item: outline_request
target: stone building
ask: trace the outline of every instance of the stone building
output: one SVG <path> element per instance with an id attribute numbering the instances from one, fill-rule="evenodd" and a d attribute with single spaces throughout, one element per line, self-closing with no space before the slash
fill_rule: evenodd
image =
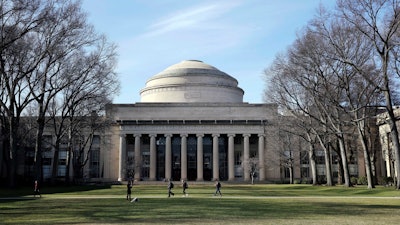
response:
<path id="1" fill-rule="evenodd" d="M 377 115 L 377 124 L 379 128 L 379 133 L 381 148 L 381 153 L 380 157 L 381 157 L 383 162 L 381 167 L 383 172 L 386 177 L 393 178 L 397 176 L 398 171 L 396 171 L 395 162 L 395 155 L 394 148 L 391 135 L 391 129 L 389 123 L 389 118 L 388 113 L 384 112 Z M 400 108 L 396 107 L 394 110 L 394 115 L 397 121 L 400 119 Z M 397 129 L 400 130 L 400 123 L 396 121 Z"/>
<path id="2" fill-rule="evenodd" d="M 252 104 L 243 102 L 244 91 L 239 87 L 236 79 L 212 66 L 197 60 L 186 60 L 169 67 L 148 80 L 145 87 L 141 91 L 141 102 L 134 104 L 115 104 L 109 105 L 106 111 L 107 117 L 115 122 L 109 134 L 110 140 L 110 149 L 104 157 L 110 158 L 104 166 L 104 179 L 115 180 L 125 180 L 133 178 L 137 180 L 161 180 L 168 179 L 179 180 L 206 181 L 218 179 L 231 181 L 240 180 L 250 180 L 250 170 L 246 169 L 251 159 L 256 158 L 258 162 L 258 180 L 279 179 L 281 173 L 279 167 L 269 169 L 266 163 L 267 159 L 274 160 L 274 156 L 272 147 L 274 127 L 271 122 L 277 117 L 277 106 L 273 104 Z"/>
<path id="3" fill-rule="evenodd" d="M 43 179 L 50 179 L 56 168 L 58 179 L 64 179 L 67 173 L 75 178 L 90 182 L 104 182 L 125 181 L 129 179 L 149 181 L 177 180 L 202 181 L 222 180 L 227 181 L 249 181 L 251 177 L 251 166 L 256 163 L 256 181 L 261 182 L 288 182 L 290 177 L 302 182 L 311 182 L 310 162 L 308 153 L 309 145 L 300 137 L 287 132 L 282 136 L 282 126 L 296 130 L 295 117 L 278 113 L 278 106 L 274 104 L 255 104 L 243 102 L 244 91 L 240 88 L 236 79 L 212 66 L 197 60 L 186 60 L 169 67 L 149 79 L 140 93 L 141 101 L 134 104 L 109 104 L 106 108 L 106 117 L 86 118 L 105 125 L 102 130 L 90 131 L 83 125 L 68 149 L 68 140 L 60 140 L 58 151 L 54 146 L 56 138 L 49 126 L 44 133 L 43 158 Z M 350 175 L 354 177 L 365 176 L 364 159 L 355 134 L 349 149 L 349 161 Z M 20 157 L 18 174 L 25 177 L 34 177 L 33 165 L 34 146 L 25 146 L 24 157 Z M 318 181 L 323 184 L 326 175 L 324 151 L 315 145 L 315 152 Z M 388 171 L 386 176 L 393 176 L 393 170 L 389 171 L 391 159 L 385 156 L 387 170 L 382 166 L 377 147 L 375 175 L 381 176 L 382 171 Z M 330 156 L 332 164 L 333 177 L 338 179 L 340 166 L 337 153 L 332 151 Z M 69 161 L 82 167 L 67 167 Z M 382 123 L 380 133 L 387 134 Z M 381 138 L 384 153 L 387 144 Z"/>

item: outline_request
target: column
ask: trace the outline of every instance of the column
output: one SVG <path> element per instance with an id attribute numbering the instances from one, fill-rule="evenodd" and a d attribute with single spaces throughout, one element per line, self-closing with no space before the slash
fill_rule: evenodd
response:
<path id="1" fill-rule="evenodd" d="M 171 169 L 172 163 L 172 151 L 171 140 L 172 134 L 165 134 L 166 139 L 165 150 L 165 179 L 167 180 L 171 179 L 172 171 L 172 167 Z"/>
<path id="2" fill-rule="evenodd" d="M 387 177 L 391 177 L 393 176 L 392 171 L 391 159 L 390 155 L 391 151 L 389 143 L 390 137 L 390 133 L 387 133 L 385 138 L 384 139 L 384 144 L 382 148 L 384 157 L 385 159 L 384 158 L 386 165 L 386 175 Z"/>
<path id="3" fill-rule="evenodd" d="M 218 142 L 219 134 L 212 134 L 213 140 L 213 175 L 213 180 L 219 180 L 219 144 Z"/>
<path id="4" fill-rule="evenodd" d="M 150 167 L 149 176 L 149 180 L 153 181 L 156 180 L 156 159 L 157 161 L 156 152 L 156 134 L 149 134 L 150 138 Z"/>
<path id="5" fill-rule="evenodd" d="M 181 180 L 187 180 L 187 139 L 188 135 L 186 134 L 181 134 Z"/>
<path id="6" fill-rule="evenodd" d="M 126 134 L 120 134 L 119 152 L 119 164 L 118 177 L 118 181 L 122 181 L 125 178 L 124 171 L 125 166 L 124 166 L 126 163 Z"/>
<path id="7" fill-rule="evenodd" d="M 136 134 L 134 135 L 135 139 L 135 146 L 134 153 L 135 157 L 134 174 L 134 179 L 138 181 L 141 179 L 141 170 L 142 162 L 141 155 L 141 151 L 140 147 L 141 143 L 140 142 L 141 136 L 140 134 Z"/>
<path id="8" fill-rule="evenodd" d="M 204 180 L 203 175 L 204 162 L 203 161 L 203 140 L 204 134 L 197 134 L 197 181 L 202 181 Z"/>
<path id="9" fill-rule="evenodd" d="M 245 181 L 250 181 L 249 161 L 250 148 L 249 144 L 249 140 L 250 134 L 243 134 L 243 136 L 244 142 L 243 140 L 244 145 L 243 162 L 244 182 Z"/>
<path id="10" fill-rule="evenodd" d="M 259 164 L 259 179 L 260 181 L 264 181 L 265 179 L 265 134 L 260 134 L 258 135 L 259 139 L 258 142 L 258 146 Z"/>
<path id="11" fill-rule="evenodd" d="M 234 166 L 234 140 L 235 134 L 229 134 L 227 135 L 228 137 L 228 180 L 230 181 L 234 181 L 235 179 Z"/>

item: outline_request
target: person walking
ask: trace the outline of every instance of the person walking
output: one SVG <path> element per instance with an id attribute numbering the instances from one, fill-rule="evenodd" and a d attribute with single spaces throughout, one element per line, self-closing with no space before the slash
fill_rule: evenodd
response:
<path id="1" fill-rule="evenodd" d="M 170 195 L 174 196 L 174 192 L 173 194 L 172 189 L 174 188 L 174 184 L 169 178 L 168 189 L 168 197 L 172 196 Z"/>
<path id="2" fill-rule="evenodd" d="M 184 180 L 182 180 L 182 185 L 184 198 L 185 197 L 189 196 L 188 195 L 186 192 L 186 190 L 188 187 L 188 185 L 186 181 Z"/>
<path id="3" fill-rule="evenodd" d="M 38 196 L 41 197 L 41 195 L 38 182 L 36 179 L 34 182 L 34 197 L 36 197 L 36 195 L 40 195 Z"/>
<path id="4" fill-rule="evenodd" d="M 131 180 L 129 180 L 127 184 L 127 192 L 126 199 L 130 201 L 131 201 L 131 192 L 133 185 Z"/>
<path id="5" fill-rule="evenodd" d="M 214 195 L 215 197 L 218 193 L 222 198 L 221 187 L 221 183 L 217 180 L 216 179 L 215 188 L 216 186 L 216 191 Z"/>

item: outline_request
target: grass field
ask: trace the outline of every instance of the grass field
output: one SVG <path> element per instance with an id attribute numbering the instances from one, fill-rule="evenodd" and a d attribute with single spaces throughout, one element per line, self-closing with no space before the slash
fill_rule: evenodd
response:
<path id="1" fill-rule="evenodd" d="M 42 188 L 42 198 L 33 198 L 31 189 L 24 188 L 11 190 L 7 189 L 0 189 L 0 224 L 7 224 L 336 224 L 397 224 L 400 219 L 400 192 L 391 187 L 379 187 L 369 191 L 364 185 L 351 188 L 302 185 L 235 185 L 223 184 L 222 191 L 223 197 L 213 197 L 214 189 L 211 183 L 207 184 L 190 185 L 188 197 L 183 197 L 179 184 L 174 188 L 175 196 L 168 199 L 166 185 L 134 185 L 133 196 L 138 197 L 139 202 L 131 203 L 125 199 L 125 185 L 101 186 L 64 187 Z"/>

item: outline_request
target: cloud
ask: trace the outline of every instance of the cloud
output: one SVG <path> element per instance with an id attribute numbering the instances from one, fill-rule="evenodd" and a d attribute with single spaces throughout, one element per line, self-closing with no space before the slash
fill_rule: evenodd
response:
<path id="1" fill-rule="evenodd" d="M 239 6 L 238 2 L 226 2 L 214 3 L 206 5 L 200 5 L 193 7 L 173 12 L 165 17 L 161 18 L 153 24 L 148 27 L 150 31 L 142 35 L 147 37 L 151 36 L 157 36 L 172 32 L 176 32 L 180 30 L 189 29 L 201 29 L 205 30 L 218 28 L 222 28 L 224 25 L 216 23 L 216 19 L 221 17 L 235 7 Z"/>

